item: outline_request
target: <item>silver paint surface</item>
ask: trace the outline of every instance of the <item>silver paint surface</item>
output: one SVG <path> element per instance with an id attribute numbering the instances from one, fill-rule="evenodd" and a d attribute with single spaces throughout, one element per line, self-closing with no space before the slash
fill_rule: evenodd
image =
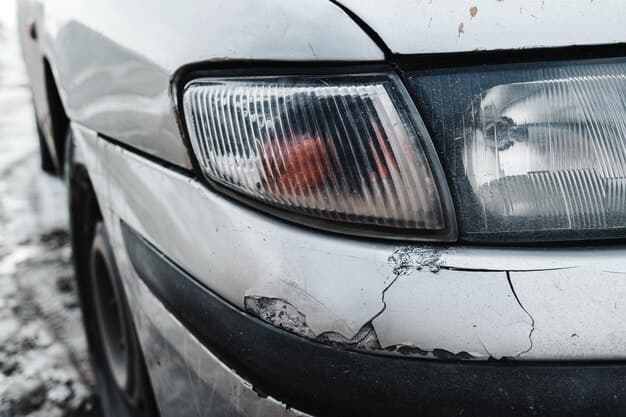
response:
<path id="1" fill-rule="evenodd" d="M 167 417 L 184 416 L 248 417 L 259 416 L 305 417 L 308 415 L 290 408 L 274 398 L 259 395 L 252 385 L 236 374 L 209 351 L 165 308 L 143 283 L 135 271 L 125 251 L 123 238 L 121 234 L 119 219 L 110 210 L 105 216 L 108 229 L 112 232 L 112 238 L 117 247 L 116 259 L 125 282 L 129 298 L 133 301 L 133 313 L 154 389 L 161 416 Z"/>
<path id="2" fill-rule="evenodd" d="M 447 1 L 425 0 L 389 0 L 384 2 L 356 0 L 339 0 L 342 4 L 358 15 L 380 36 L 392 52 L 406 54 L 461 52 L 485 50 L 539 48 L 620 43 L 626 42 L 626 27 L 622 21 L 626 12 L 626 3 L 621 0 L 588 0 L 582 1 L 560 0 L 463 0 Z"/>
<path id="3" fill-rule="evenodd" d="M 430 358 L 483 359 L 491 358 L 576 360 L 581 359 L 626 359 L 626 346 L 622 342 L 623 315 L 619 305 L 626 279 L 626 248 L 622 246 L 575 248 L 438 247 L 414 245 L 399 247 L 390 242 L 361 240 L 318 232 L 277 220 L 244 207 L 212 191 L 199 182 L 168 170 L 96 137 L 89 130 L 76 126 L 78 151 L 89 171 L 101 204 L 114 219 L 121 218 L 201 282 L 239 308 L 245 309 L 246 299 L 274 299 L 266 311 L 257 310 L 256 315 L 277 326 L 322 343 L 339 343 L 351 348 L 383 354 L 398 354 Z"/>
<path id="4" fill-rule="evenodd" d="M 381 61 L 384 55 L 373 42 L 340 8 L 325 0 L 301 0 L 295 3 L 278 0 L 215 0 L 211 2 L 188 0 L 148 3 L 135 0 L 20 0 L 19 5 L 21 39 L 38 109 L 45 109 L 42 64 L 44 56 L 49 59 L 65 109 L 72 120 L 180 166 L 190 167 L 190 161 L 178 127 L 170 90 L 171 79 L 182 66 L 210 60 L 208 65 L 232 61 L 261 60 L 315 62 L 344 61 Z M 28 19 L 35 19 L 39 33 L 39 42 L 35 43 L 26 36 Z"/>
<path id="5" fill-rule="evenodd" d="M 40 120 L 48 121 L 43 84 L 42 59 L 48 57 L 65 106 L 75 125 L 77 159 L 88 167 L 125 282 L 163 416 L 190 415 L 301 415 L 277 401 L 257 396 L 252 387 L 223 365 L 179 324 L 141 283 L 128 261 L 118 224 L 121 218 L 197 279 L 234 305 L 273 324 L 304 337 L 379 354 L 482 360 L 490 358 L 578 360 L 626 358 L 624 298 L 626 291 L 626 247 L 532 248 L 398 246 L 394 243 L 356 239 L 312 231 L 259 214 L 207 189 L 203 184 L 162 167 L 97 138 L 96 130 L 184 168 L 191 164 L 178 127 L 170 88 L 173 75 L 184 65 L 204 61 L 219 65 L 233 61 L 262 60 L 323 63 L 332 61 L 379 62 L 385 59 L 382 51 L 342 10 L 328 1 L 234 0 L 160 2 L 148 5 L 136 0 L 20 0 L 20 35 Z M 393 0 L 386 2 L 340 0 L 371 26 L 393 53 L 418 54 L 614 43 L 626 40 L 624 1 L 508 0 L 463 0 L 458 2 Z M 40 42 L 29 40 L 25 32 L 28 19 L 36 21 Z"/>

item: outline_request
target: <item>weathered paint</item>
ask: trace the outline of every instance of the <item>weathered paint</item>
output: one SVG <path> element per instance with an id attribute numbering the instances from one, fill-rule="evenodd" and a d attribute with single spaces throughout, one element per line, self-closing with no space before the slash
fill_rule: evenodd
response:
<path id="1" fill-rule="evenodd" d="M 306 417 L 306 414 L 293 409 L 273 398 L 260 393 L 258 389 L 250 384 L 225 365 L 188 332 L 182 324 L 166 310 L 137 276 L 127 258 L 120 254 L 117 262 L 124 265 L 123 274 L 135 283 L 133 293 L 135 320 L 140 323 L 140 336 L 151 375 L 152 382 L 161 416 L 187 416 L 202 417 L 208 414 L 218 417 L 278 416 L 283 417 Z"/>
<path id="2" fill-rule="evenodd" d="M 339 0 L 342 4 L 354 12 L 379 35 L 393 53 L 408 54 L 462 52 L 487 50 L 552 47 L 621 43 L 626 42 L 626 27 L 623 22 L 623 17 L 626 13 L 626 3 L 621 0 L 590 0 L 582 1 L 560 0 L 468 0 L 446 1 L 420 0 L 390 0 L 383 2 L 355 0 Z"/>
<path id="3" fill-rule="evenodd" d="M 626 359 L 626 345 L 621 343 L 624 325 L 619 304 L 626 290 L 626 247 L 619 245 L 582 248 L 450 247 L 414 244 L 400 247 L 391 242 L 364 240 L 315 231 L 280 221 L 246 208 L 214 192 L 197 181 L 171 171 L 102 140 L 87 129 L 75 125 L 79 155 L 88 168 L 104 212 L 110 213 L 112 227 L 120 218 L 205 285 L 236 306 L 276 326 L 317 341 L 370 352 L 432 358 L 477 359 Z M 123 257 L 123 244 L 116 246 Z"/>

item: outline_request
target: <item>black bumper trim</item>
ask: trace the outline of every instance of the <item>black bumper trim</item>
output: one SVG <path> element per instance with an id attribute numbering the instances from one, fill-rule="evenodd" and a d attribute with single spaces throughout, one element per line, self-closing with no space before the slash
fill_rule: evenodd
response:
<path id="1" fill-rule="evenodd" d="M 317 416 L 392 416 L 559 416 L 613 416 L 626 415 L 626 363 L 591 363 L 585 364 L 497 362 L 447 362 L 383 356 L 355 352 L 314 342 L 276 328 L 236 308 L 205 287 L 169 260 L 128 226 L 122 222 L 123 235 L 130 259 L 140 278 L 169 311 L 199 340 L 221 360 L 249 382 L 260 392 L 266 393 L 290 406 Z"/>

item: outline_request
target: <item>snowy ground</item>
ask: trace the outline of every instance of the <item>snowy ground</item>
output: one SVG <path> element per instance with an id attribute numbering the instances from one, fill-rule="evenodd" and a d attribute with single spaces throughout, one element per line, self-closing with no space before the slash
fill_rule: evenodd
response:
<path id="1" fill-rule="evenodd" d="M 68 243 L 65 190 L 61 182 L 40 172 L 37 151 L 37 141 L 29 93 L 17 42 L 13 0 L 0 0 L 0 417 L 35 416 L 95 416 L 97 408 L 91 392 L 91 378 L 70 262 L 71 255 Z"/>

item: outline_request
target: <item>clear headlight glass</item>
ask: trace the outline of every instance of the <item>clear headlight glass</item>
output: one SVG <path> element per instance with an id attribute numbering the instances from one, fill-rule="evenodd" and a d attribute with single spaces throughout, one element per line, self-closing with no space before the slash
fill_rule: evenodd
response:
<path id="1" fill-rule="evenodd" d="M 535 240 L 600 238 L 626 235 L 626 63 L 622 59 L 537 65 L 525 65 L 484 67 L 450 71 L 436 70 L 417 73 L 410 77 L 418 107 L 441 153 L 453 185 L 462 236 L 468 239 L 489 239 L 502 234 L 509 240 L 531 241 Z"/>
<path id="2" fill-rule="evenodd" d="M 194 151 L 206 177 L 254 201 L 262 202 L 268 207 L 332 223 L 321 227 L 352 233 L 396 237 L 416 237 L 429 240 L 453 240 L 456 236 L 451 199 L 430 140 L 413 104 L 399 82 L 392 75 L 363 75 L 359 76 L 302 77 L 256 77 L 195 80 L 186 86 L 183 97 L 186 124 Z"/>

